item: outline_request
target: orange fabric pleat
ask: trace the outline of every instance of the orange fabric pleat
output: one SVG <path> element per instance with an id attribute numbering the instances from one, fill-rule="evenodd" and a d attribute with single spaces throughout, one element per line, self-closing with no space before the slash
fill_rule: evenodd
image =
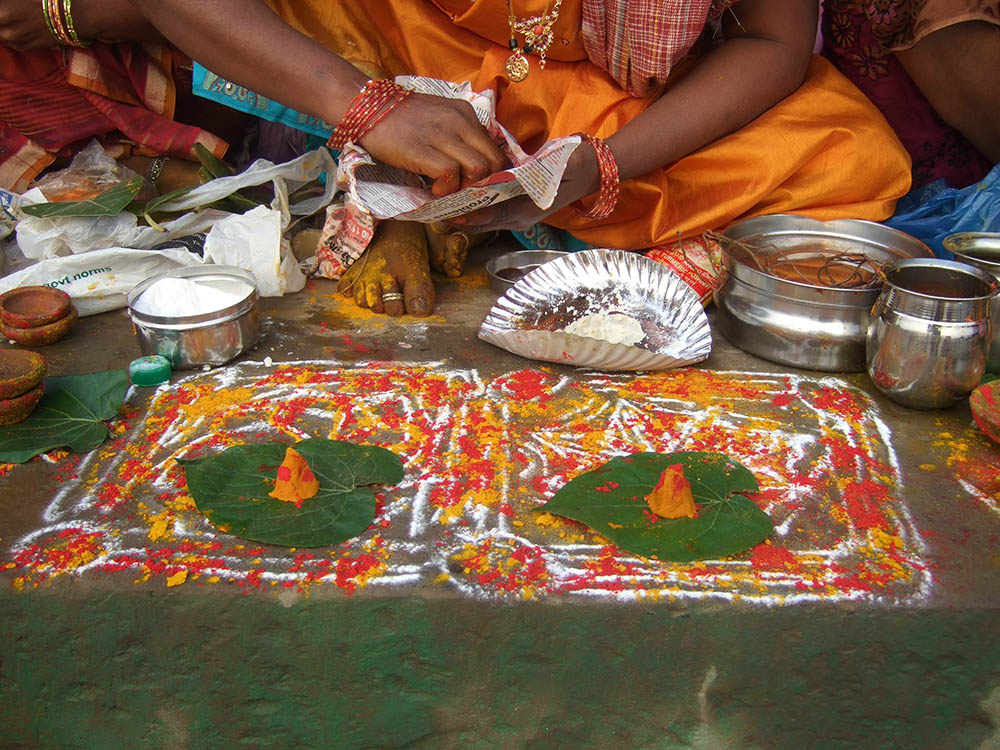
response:
<path id="1" fill-rule="evenodd" d="M 910 159 L 888 124 L 866 97 L 822 57 L 815 56 L 802 87 L 744 128 L 644 177 L 623 182 L 618 208 L 608 219 L 595 223 L 566 208 L 546 219 L 547 223 L 570 230 L 578 238 L 601 246 L 640 249 L 721 228 L 740 218 L 787 211 L 825 220 L 837 218 L 886 219 L 910 185 Z M 500 0 L 463 1 L 464 12 L 449 12 L 457 0 L 371 0 L 331 3 L 321 0 L 270 0 L 278 14 L 370 75 L 416 74 L 454 81 L 469 81 L 475 90 L 494 90 L 499 120 L 529 153 L 549 139 L 582 131 L 607 138 L 646 108 L 650 101 L 629 96 L 610 76 L 586 60 L 549 59 L 543 72 L 532 55 L 529 78 L 513 85 L 502 72 L 510 49 L 491 40 L 506 37 L 506 3 Z M 554 45 L 560 45 L 562 58 L 577 56 L 580 0 L 563 0 Z M 545 0 L 514 0 L 518 18 L 543 12 Z"/>

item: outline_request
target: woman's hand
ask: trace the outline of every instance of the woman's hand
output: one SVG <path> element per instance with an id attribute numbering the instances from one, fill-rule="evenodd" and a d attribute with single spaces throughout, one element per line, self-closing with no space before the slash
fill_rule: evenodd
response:
<path id="1" fill-rule="evenodd" d="M 588 144 L 582 143 L 570 156 L 553 203 L 548 209 L 539 209 L 529 197 L 525 195 L 451 219 L 455 226 L 475 232 L 505 229 L 515 231 L 524 231 L 551 214 L 579 199 L 598 191 L 600 186 L 600 175 L 595 152 Z"/>
<path id="2" fill-rule="evenodd" d="M 220 76 L 302 112 L 308 113 L 337 124 L 368 77 L 361 71 L 283 21 L 260 0 L 131 0 L 134 5 L 178 48 Z M 360 140 L 365 149 L 381 161 L 431 178 L 435 195 L 445 195 L 503 168 L 505 160 L 501 150 L 494 144 L 467 102 L 412 93 Z"/>
<path id="3" fill-rule="evenodd" d="M 0 4 L 0 43 L 15 50 L 24 50 L 56 46 L 56 41 L 47 29 L 39 0 L 3 0 Z"/>
<path id="4" fill-rule="evenodd" d="M 471 105 L 465 101 L 414 93 L 401 102 L 388 116 L 361 139 L 361 145 L 378 160 L 425 176 L 433 180 L 432 193 L 436 196 L 443 196 L 482 179 L 504 168 L 506 158 L 476 117 Z"/>

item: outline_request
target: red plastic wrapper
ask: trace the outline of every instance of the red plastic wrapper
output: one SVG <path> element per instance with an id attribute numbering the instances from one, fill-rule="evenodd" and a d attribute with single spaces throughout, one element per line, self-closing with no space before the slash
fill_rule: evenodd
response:
<path id="1" fill-rule="evenodd" d="M 704 306 L 712 302 L 714 292 L 720 288 L 725 278 L 725 272 L 722 262 L 722 248 L 716 241 L 704 236 L 680 240 L 675 243 L 654 247 L 645 252 L 646 256 L 665 265 L 695 291 Z"/>

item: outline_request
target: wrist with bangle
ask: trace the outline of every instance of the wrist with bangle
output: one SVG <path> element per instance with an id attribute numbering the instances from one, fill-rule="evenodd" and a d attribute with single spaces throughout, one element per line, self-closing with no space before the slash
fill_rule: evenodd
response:
<path id="1" fill-rule="evenodd" d="M 371 79 L 363 85 L 359 92 L 350 103 L 343 117 L 332 133 L 327 143 L 329 147 L 341 150 L 349 143 L 356 143 L 378 124 L 412 92 L 393 81 L 382 79 Z"/>
<path id="2" fill-rule="evenodd" d="M 582 140 L 593 148 L 596 154 L 600 178 L 600 186 L 595 202 L 588 211 L 579 200 L 574 203 L 573 208 L 586 219 L 601 220 L 608 218 L 614 210 L 618 202 L 620 178 L 616 161 L 610 148 L 604 140 L 585 133 L 576 133 Z"/>
<path id="3" fill-rule="evenodd" d="M 90 41 L 80 39 L 76 30 L 72 14 L 72 0 L 41 0 L 42 11 L 47 30 L 60 46 L 86 47 L 90 45 Z"/>

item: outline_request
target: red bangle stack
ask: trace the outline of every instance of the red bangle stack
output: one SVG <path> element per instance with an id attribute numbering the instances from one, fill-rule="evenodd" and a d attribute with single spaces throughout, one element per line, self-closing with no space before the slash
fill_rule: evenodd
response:
<path id="1" fill-rule="evenodd" d="M 329 147 L 342 150 L 347 143 L 358 141 L 372 129 L 412 92 L 392 81 L 381 79 L 372 79 L 365 84 L 358 95 L 351 101 L 343 118 L 333 131 L 327 143 Z"/>
<path id="2" fill-rule="evenodd" d="M 611 150 L 603 139 L 597 138 L 585 133 L 578 133 L 582 140 L 589 144 L 596 152 L 600 176 L 600 188 L 596 202 L 590 210 L 586 211 L 578 200 L 573 206 L 584 218 L 599 220 L 607 218 L 614 210 L 618 201 L 619 189 L 619 174 L 617 164 Z"/>

